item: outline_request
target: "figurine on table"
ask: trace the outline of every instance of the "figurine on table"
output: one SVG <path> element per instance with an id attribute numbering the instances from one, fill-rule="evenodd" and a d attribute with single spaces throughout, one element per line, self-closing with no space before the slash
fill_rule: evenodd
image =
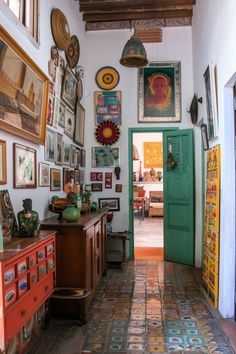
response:
<path id="1" fill-rule="evenodd" d="M 38 213 L 37 212 L 32 210 L 32 200 L 28 198 L 24 200 L 23 201 L 23 210 L 18 213 L 17 216 L 19 227 L 19 235 L 20 237 L 24 237 L 37 236 L 39 233 L 39 228 L 40 226 Z"/>

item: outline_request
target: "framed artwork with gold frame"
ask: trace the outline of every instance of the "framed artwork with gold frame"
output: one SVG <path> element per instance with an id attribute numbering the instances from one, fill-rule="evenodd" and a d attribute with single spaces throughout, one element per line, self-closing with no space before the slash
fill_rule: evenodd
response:
<path id="1" fill-rule="evenodd" d="M 7 169 L 6 152 L 6 141 L 2 140 L 0 140 L 0 185 L 7 184 Z"/>

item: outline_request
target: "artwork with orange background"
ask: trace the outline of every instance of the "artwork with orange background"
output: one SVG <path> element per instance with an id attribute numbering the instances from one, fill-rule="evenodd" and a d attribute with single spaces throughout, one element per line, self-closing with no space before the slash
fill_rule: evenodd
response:
<path id="1" fill-rule="evenodd" d="M 144 143 L 143 149 L 144 147 L 144 168 L 158 168 L 156 167 L 162 168 L 163 166 L 163 151 L 162 142 L 144 142 L 143 145 Z"/>

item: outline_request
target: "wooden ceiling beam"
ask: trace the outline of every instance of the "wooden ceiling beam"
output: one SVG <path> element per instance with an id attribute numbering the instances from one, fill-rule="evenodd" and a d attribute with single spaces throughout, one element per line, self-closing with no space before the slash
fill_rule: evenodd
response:
<path id="1" fill-rule="evenodd" d="M 113 21 L 135 20 L 150 19 L 156 19 L 161 18 L 166 19 L 171 18 L 175 18 L 192 17 L 192 10 L 172 10 L 170 11 L 153 11 L 127 12 L 123 12 L 101 13 L 92 13 L 88 14 L 88 13 L 83 14 L 83 20 L 87 22 Z"/>
<path id="2" fill-rule="evenodd" d="M 134 10 L 135 9 L 150 9 L 157 10 L 174 8 L 172 9 L 180 8 L 184 9 L 191 8 L 196 2 L 196 0 L 156 0 L 136 1 L 132 0 L 120 1 L 121 0 L 115 1 L 102 1 L 100 0 L 92 2 L 84 1 L 84 2 L 80 0 L 80 12 L 112 11 L 125 10 L 130 9 Z"/>

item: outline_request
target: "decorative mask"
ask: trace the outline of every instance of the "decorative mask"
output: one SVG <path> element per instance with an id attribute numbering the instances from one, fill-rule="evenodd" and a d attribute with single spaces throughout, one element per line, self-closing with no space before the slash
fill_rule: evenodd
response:
<path id="1" fill-rule="evenodd" d="M 120 178 L 120 174 L 121 168 L 119 167 L 115 167 L 115 174 L 118 181 Z"/>

